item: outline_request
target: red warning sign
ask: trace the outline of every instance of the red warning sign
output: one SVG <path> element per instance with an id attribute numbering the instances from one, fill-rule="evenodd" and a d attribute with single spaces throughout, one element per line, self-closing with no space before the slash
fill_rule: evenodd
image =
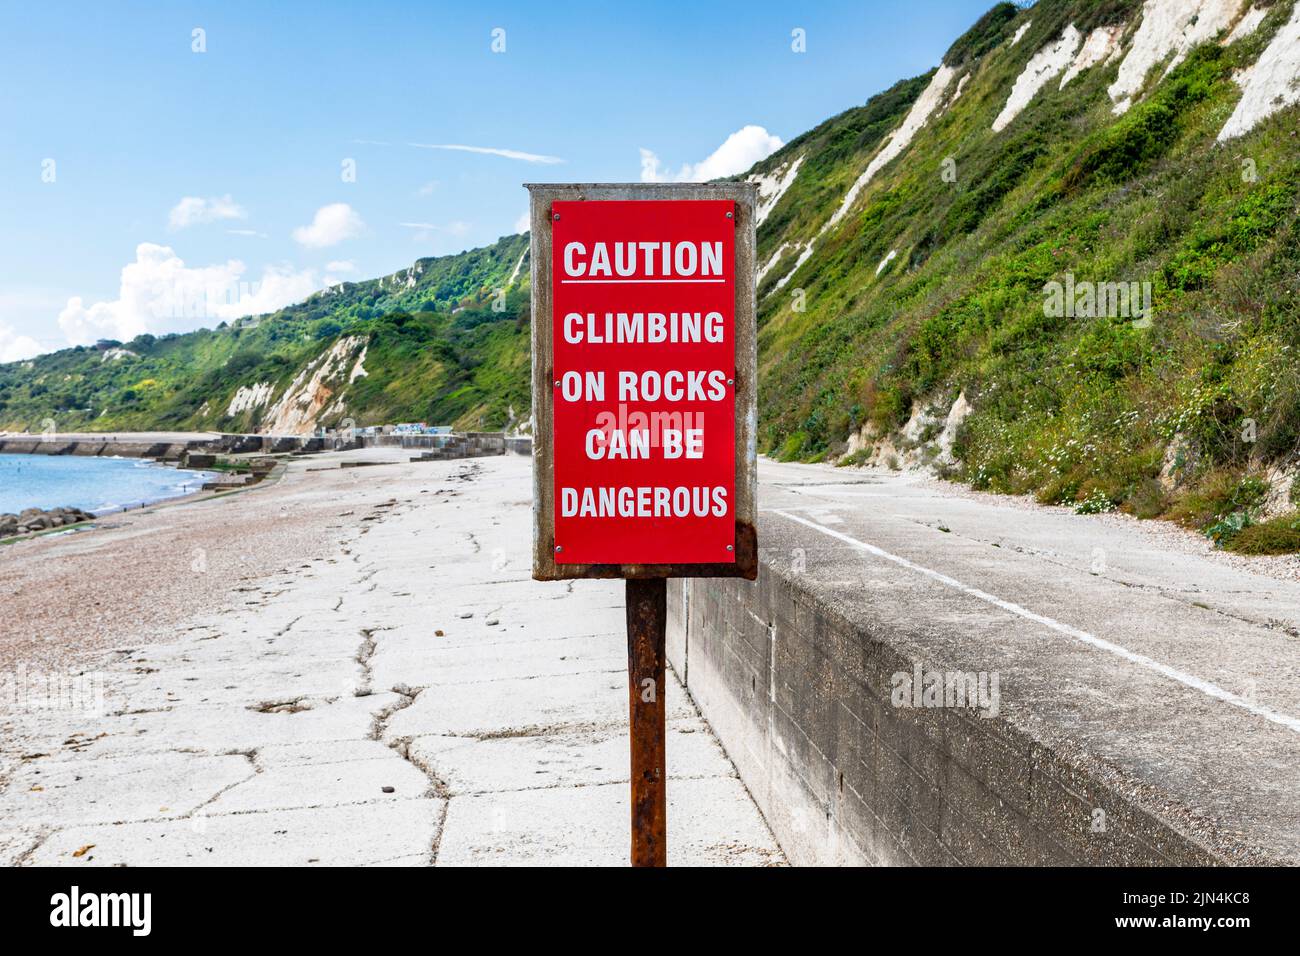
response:
<path id="1" fill-rule="evenodd" d="M 562 564 L 730 563 L 735 561 L 735 203 L 721 200 L 627 200 L 552 202 L 554 419 L 553 429 L 555 562 Z"/>

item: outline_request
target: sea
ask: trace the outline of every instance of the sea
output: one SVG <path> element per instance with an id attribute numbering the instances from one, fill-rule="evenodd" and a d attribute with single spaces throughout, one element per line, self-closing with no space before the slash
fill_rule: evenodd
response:
<path id="1" fill-rule="evenodd" d="M 196 492 L 211 475 L 206 472 L 180 469 L 142 459 L 103 457 L 0 454 L 0 513 L 18 513 L 28 508 L 77 507 L 96 514 L 132 508 Z"/>

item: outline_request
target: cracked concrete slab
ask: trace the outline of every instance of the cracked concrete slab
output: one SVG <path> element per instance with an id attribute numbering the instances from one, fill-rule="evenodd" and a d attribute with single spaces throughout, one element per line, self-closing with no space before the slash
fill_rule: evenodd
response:
<path id="1" fill-rule="evenodd" d="M 0 797 L 0 819 L 21 825 L 51 827 L 89 823 L 105 823 L 186 816 L 231 786 L 250 777 L 255 771 L 247 758 L 240 755 L 212 756 L 171 751 L 134 756 L 86 760 L 73 756 L 25 761 L 9 778 L 7 787 Z"/>
<path id="2" fill-rule="evenodd" d="M 362 803 L 385 803 L 429 794 L 430 782 L 425 775 L 390 749 L 391 760 L 372 759 L 322 763 L 302 763 L 263 770 L 224 791 L 207 805 L 207 810 L 214 814 L 273 809 L 292 809 Z"/>
<path id="3" fill-rule="evenodd" d="M 421 648 L 408 648 L 401 640 L 387 640 L 371 662 L 376 681 L 382 686 L 404 681 L 424 687 L 514 678 L 526 679 L 625 669 L 627 656 L 625 636 L 606 633 L 541 641 L 524 638 L 444 644 L 439 637 L 427 639 Z"/>
<path id="4" fill-rule="evenodd" d="M 52 725 L 56 730 L 54 737 L 70 739 L 76 733 L 78 742 L 70 748 L 90 759 L 175 749 L 220 753 L 251 750 L 267 745 L 368 737 L 376 715 L 400 701 L 400 694 L 380 693 L 363 697 L 343 696 L 298 713 L 258 713 L 241 704 L 231 706 L 209 705 L 177 706 L 167 709 L 100 717 L 79 715 L 37 719 L 32 714 L 17 724 L 19 733 L 48 734 Z M 294 699 L 290 691 L 284 700 Z M 59 744 L 47 749 L 59 750 Z"/>
<path id="5" fill-rule="evenodd" d="M 440 842 L 439 860 L 442 865 L 617 866 L 626 862 L 627 848 L 625 829 L 630 811 L 625 783 L 579 787 L 562 787 L 465 796 L 452 801 Z M 739 780 L 731 776 L 674 781 L 668 790 L 668 860 L 669 866 L 768 865 L 781 863 L 781 855 L 768 842 L 766 827 Z M 730 824 L 727 833 L 720 833 L 716 825 L 717 815 L 726 815 Z"/>
<path id="6" fill-rule="evenodd" d="M 500 733 L 520 728 L 584 723 L 610 724 L 624 719 L 627 706 L 627 680 L 625 668 L 533 678 L 474 681 L 440 687 L 437 693 L 423 694 L 408 708 L 395 715 L 388 727 L 390 737 L 416 736 L 422 732 L 466 736 Z M 688 705 L 669 689 L 667 719 L 689 716 L 692 712 Z"/>
<path id="7" fill-rule="evenodd" d="M 251 541 L 265 541 L 264 572 L 231 579 L 224 603 L 196 607 L 165 632 L 144 628 L 77 662 L 104 684 L 103 710 L 0 711 L 0 862 L 28 865 L 413 865 L 503 862 L 625 864 L 628 838 L 627 685 L 622 582 L 538 582 L 529 579 L 530 461 L 520 458 L 413 464 L 384 449 L 325 456 L 344 460 L 393 456 L 392 468 L 305 473 L 306 462 L 292 462 L 283 481 L 232 500 L 195 505 Z M 675 862 L 740 865 L 782 862 L 780 851 L 710 729 L 674 678 L 668 688 L 670 798 Z M 311 549 L 276 553 L 277 536 L 266 532 L 287 507 L 315 514 L 322 530 Z M 167 511 L 132 516 L 132 527 L 98 530 L 97 559 L 129 562 L 136 544 Z M 155 569 L 142 594 L 188 585 Z M 458 819 L 450 855 L 443 855 L 443 818 Z M 220 565 L 229 555 L 208 553 L 208 565 Z M 164 604 L 173 609 L 184 602 L 168 592 Z"/>
<path id="8" fill-rule="evenodd" d="M 522 729 L 515 735 L 486 737 L 420 736 L 410 742 L 411 755 L 436 768 L 450 795 L 596 785 L 628 781 L 630 756 L 625 725 L 618 722 L 602 726 L 580 726 Z M 702 719 L 691 717 L 670 722 L 667 728 L 668 773 L 671 780 L 717 776 L 720 768 L 729 766 L 719 745 Z"/>
<path id="9" fill-rule="evenodd" d="M 432 799 L 408 799 L 385 803 L 232 814 L 206 814 L 190 820 L 131 823 L 114 826 L 68 827 L 53 833 L 30 855 L 29 862 L 35 865 L 90 866 L 244 866 L 365 865 L 382 863 L 413 855 L 426 864 L 438 833 L 443 801 Z M 79 857 L 73 855 L 83 847 L 91 847 Z"/>
<path id="10" fill-rule="evenodd" d="M 6 826 L 0 829 L 0 866 L 15 866 L 24 862 L 32 849 L 43 839 L 45 831 L 18 826 Z"/>
<path id="11" fill-rule="evenodd" d="M 257 764 L 264 768 L 292 767 L 307 764 L 321 766 L 337 762 L 354 762 L 364 760 L 393 760 L 394 750 L 376 740 L 330 740 L 297 744 L 273 745 L 260 748 L 257 753 Z"/>

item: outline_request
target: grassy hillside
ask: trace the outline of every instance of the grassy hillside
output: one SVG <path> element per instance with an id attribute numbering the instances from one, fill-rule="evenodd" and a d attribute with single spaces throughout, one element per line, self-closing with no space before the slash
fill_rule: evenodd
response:
<path id="1" fill-rule="evenodd" d="M 1132 108 L 1116 117 L 1107 91 L 1141 16 L 1139 2 L 1044 0 L 1025 12 L 1004 3 L 989 13 L 944 59 L 953 76 L 942 102 L 901 155 L 876 173 L 838 225 L 826 229 L 850 179 L 865 167 L 860 153 L 840 146 L 864 141 L 864 110 L 893 117 L 934 74 L 903 84 L 793 142 L 756 168 L 769 176 L 803 158 L 797 177 L 763 225 L 760 259 L 788 248 L 760 285 L 761 437 L 763 450 L 791 460 L 944 460 L 937 436 L 958 394 L 974 408 L 957 431 L 951 473 L 977 486 L 1095 510 L 1121 508 L 1142 516 L 1170 515 L 1200 527 L 1247 523 L 1290 486 L 1300 442 L 1300 338 L 1297 108 L 1282 109 L 1242 138 L 1215 142 L 1242 93 L 1233 74 L 1252 65 L 1293 13 L 1293 3 L 1276 0 L 1257 31 L 1226 46 L 1212 40 L 1197 47 L 1165 77 L 1158 63 Z M 1081 72 L 1062 90 L 1054 77 L 1000 133 L 991 129 L 1031 56 L 1056 42 L 1071 23 L 1084 35 L 1105 24 L 1125 27 L 1120 55 Z M 1047 314 L 1044 287 L 1068 274 L 1083 282 L 1149 282 L 1153 308 L 1148 316 L 1063 317 Z M 790 275 L 800 248 L 811 240 L 815 248 Z"/>
<path id="2" fill-rule="evenodd" d="M 411 420 L 489 427 L 505 425 L 512 410 L 526 419 L 529 402 L 529 277 L 526 235 L 514 235 L 485 248 L 453 256 L 418 260 L 410 269 L 380 279 L 345 284 L 275 313 L 184 335 L 142 336 L 131 342 L 68 349 L 25 362 L 0 365 L 0 429 L 39 431 L 43 420 L 53 419 L 59 431 L 148 429 L 309 430 L 312 423 L 332 426 L 350 417 L 356 425 Z M 242 388 L 265 400 L 231 404 Z"/>

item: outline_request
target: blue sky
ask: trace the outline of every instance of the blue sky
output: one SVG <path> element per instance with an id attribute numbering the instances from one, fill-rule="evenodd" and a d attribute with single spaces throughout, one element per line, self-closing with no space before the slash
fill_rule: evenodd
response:
<path id="1" fill-rule="evenodd" d="M 245 310 L 286 304 L 330 280 L 371 278 L 405 267 L 417 258 L 480 246 L 517 230 L 528 181 L 635 181 L 642 176 L 642 149 L 655 153 L 662 176 L 689 175 L 744 126 L 762 127 L 732 142 L 732 162 L 758 154 L 904 78 L 925 72 L 992 1 L 623 4 L 605 3 L 131 3 L 5 4 L 0 13 L 0 361 L 108 335 L 187 330 Z M 245 286 L 224 311 L 196 317 L 158 308 L 160 288 Z M 472 146 L 522 155 L 426 148 L 409 144 Z M 795 27 L 806 32 L 806 53 L 790 49 Z M 493 52 L 495 29 L 504 30 L 504 52 Z M 202 28 L 205 52 L 194 52 L 194 29 Z M 355 181 L 344 181 L 346 160 L 355 162 Z"/>

